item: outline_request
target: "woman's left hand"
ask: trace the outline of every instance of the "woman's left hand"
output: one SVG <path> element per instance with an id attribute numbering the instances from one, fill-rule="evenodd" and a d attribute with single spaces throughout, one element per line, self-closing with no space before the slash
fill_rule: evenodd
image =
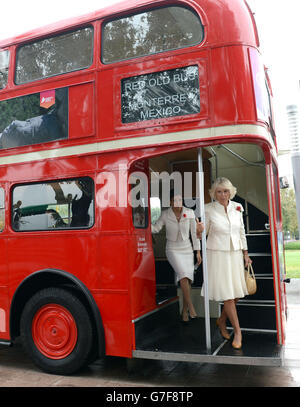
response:
<path id="1" fill-rule="evenodd" d="M 202 258 L 200 252 L 201 251 L 197 251 L 197 255 L 196 253 L 197 259 L 197 263 L 200 265 L 202 262 Z"/>

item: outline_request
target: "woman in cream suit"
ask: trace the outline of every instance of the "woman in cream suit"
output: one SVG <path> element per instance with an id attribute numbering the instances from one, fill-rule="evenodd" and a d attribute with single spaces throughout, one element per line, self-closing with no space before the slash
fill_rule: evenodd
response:
<path id="1" fill-rule="evenodd" d="M 236 189 L 228 179 L 224 178 L 218 178 L 211 187 L 210 194 L 213 202 L 205 205 L 205 217 L 207 240 L 207 253 L 208 285 L 209 299 L 219 301 L 224 301 L 224 306 L 220 317 L 217 322 L 222 335 L 225 339 L 231 338 L 226 328 L 226 320 L 229 319 L 234 329 L 234 337 L 232 345 L 236 350 L 242 348 L 242 336 L 236 308 L 236 302 L 241 298 L 248 294 L 244 276 L 244 269 L 248 264 L 252 262 L 248 255 L 247 244 L 243 220 L 243 207 L 238 203 L 231 201 L 236 193 Z"/>
<path id="2" fill-rule="evenodd" d="M 176 280 L 180 282 L 183 296 L 182 319 L 183 322 L 188 322 L 190 317 L 191 319 L 198 318 L 191 299 L 191 294 L 190 283 L 193 282 L 194 268 L 194 260 L 193 249 L 196 251 L 198 264 L 202 261 L 200 253 L 200 241 L 196 235 L 196 224 L 195 215 L 193 211 L 182 206 L 182 197 L 178 195 L 174 196 L 174 192 L 172 190 L 170 199 L 171 207 L 163 211 L 159 219 L 152 227 L 152 233 L 158 233 L 164 225 L 166 229 L 166 257 L 174 270 L 176 275 Z M 192 238 L 193 248 L 190 240 L 190 233 Z"/>

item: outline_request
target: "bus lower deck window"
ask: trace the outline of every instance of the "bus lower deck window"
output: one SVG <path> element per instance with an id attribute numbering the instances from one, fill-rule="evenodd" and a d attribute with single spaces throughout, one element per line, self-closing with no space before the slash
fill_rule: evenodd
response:
<path id="1" fill-rule="evenodd" d="M 13 191 L 12 226 L 15 231 L 54 230 L 60 229 L 89 228 L 93 226 L 94 222 L 94 183 L 92 179 L 88 177 L 85 177 L 76 179 L 60 181 L 55 181 L 33 184 L 16 186 Z"/>

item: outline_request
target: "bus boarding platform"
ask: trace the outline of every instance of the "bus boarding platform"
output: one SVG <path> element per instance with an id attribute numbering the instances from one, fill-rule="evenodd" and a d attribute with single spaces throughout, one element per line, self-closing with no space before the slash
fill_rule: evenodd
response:
<path id="1" fill-rule="evenodd" d="M 181 322 L 179 314 L 177 312 L 177 319 L 172 318 L 173 313 L 170 312 L 176 303 L 170 305 L 160 312 L 155 312 L 135 322 L 136 334 L 136 348 L 133 352 L 133 357 L 137 358 L 191 362 L 232 364 L 266 366 L 282 366 L 282 346 L 277 344 L 276 332 L 259 332 L 242 330 L 243 340 L 241 349 L 237 350 L 232 347 L 231 340 L 226 340 L 222 337 L 216 324 L 216 318 L 210 318 L 211 344 L 211 350 L 207 349 L 205 333 L 205 318 L 198 318 L 185 323 Z M 233 331 L 230 336 L 233 340 Z"/>

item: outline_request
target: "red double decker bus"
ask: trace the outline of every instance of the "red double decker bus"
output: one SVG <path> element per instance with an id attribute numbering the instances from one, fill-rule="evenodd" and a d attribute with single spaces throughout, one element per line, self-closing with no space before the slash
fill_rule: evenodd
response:
<path id="1" fill-rule="evenodd" d="M 222 363 L 280 365 L 285 333 L 286 305 L 284 281 L 285 276 L 276 143 L 271 103 L 272 93 L 267 73 L 261 60 L 258 37 L 253 16 L 245 1 L 241 0 L 163 0 L 131 0 L 83 17 L 64 21 L 0 43 L 0 343 L 12 344 L 20 336 L 33 361 L 44 371 L 59 374 L 70 374 L 99 357 L 109 355 L 130 358 L 147 358 Z M 220 335 L 214 323 L 223 305 L 200 295 L 201 287 L 207 288 L 206 261 L 195 277 L 191 292 L 199 317 L 195 324 L 184 327 L 179 322 L 180 292 L 164 253 L 165 237 L 163 232 L 152 239 L 151 225 L 167 205 L 162 196 L 163 185 L 174 182 L 175 173 L 181 178 L 185 201 L 204 220 L 203 205 L 210 200 L 208 191 L 216 176 L 228 177 L 238 189 L 237 200 L 244 206 L 247 240 L 258 283 L 258 292 L 239 301 L 237 306 L 244 340 L 242 351 L 236 351 Z M 205 261 L 205 241 L 201 252 Z"/>

